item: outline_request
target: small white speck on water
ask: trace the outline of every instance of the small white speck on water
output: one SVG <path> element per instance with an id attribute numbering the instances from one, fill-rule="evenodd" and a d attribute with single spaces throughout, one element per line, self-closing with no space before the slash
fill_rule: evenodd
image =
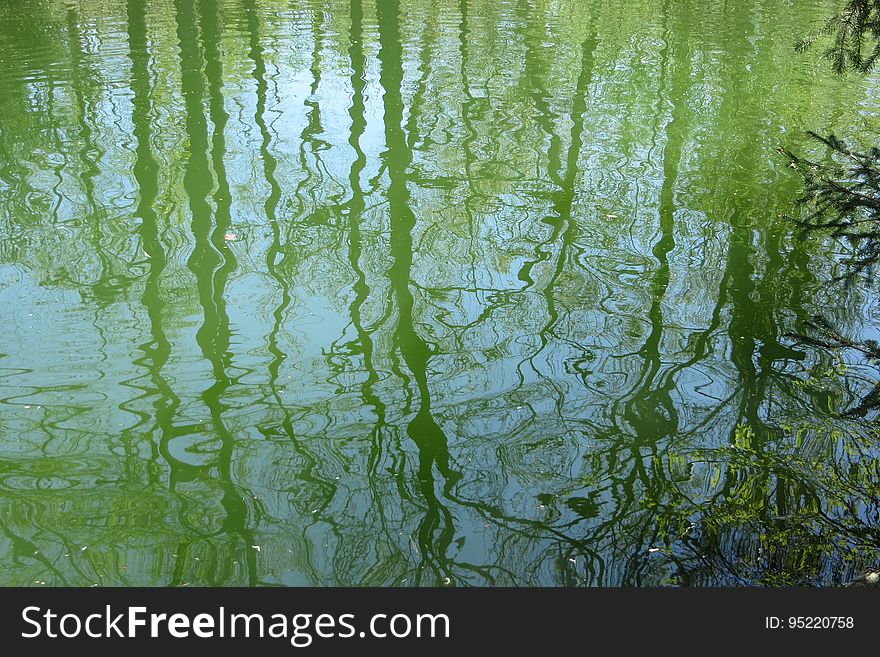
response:
<path id="1" fill-rule="evenodd" d="M 443 580 L 443 584 L 446 585 L 447 585 L 451 584 L 451 580 L 449 577 L 445 577 Z"/>
<path id="2" fill-rule="evenodd" d="M 261 552 L 261 547 L 258 545 L 252 545 L 251 547 L 257 551 L 257 552 Z"/>
<path id="3" fill-rule="evenodd" d="M 652 547 L 648 549 L 648 552 L 651 553 L 655 552 L 660 551 L 660 548 L 658 547 Z"/>
<path id="4" fill-rule="evenodd" d="M 81 547 L 81 551 L 83 551 L 87 550 L 88 546 L 86 545 Z"/>
<path id="5" fill-rule="evenodd" d="M 575 558 L 570 558 L 567 560 L 571 563 L 576 564 L 577 562 Z"/>

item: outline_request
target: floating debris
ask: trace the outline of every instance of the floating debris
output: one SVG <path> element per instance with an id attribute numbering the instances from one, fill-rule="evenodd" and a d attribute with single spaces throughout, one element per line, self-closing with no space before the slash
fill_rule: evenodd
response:
<path id="1" fill-rule="evenodd" d="M 445 577 L 443 580 L 443 584 L 446 585 L 452 584 L 451 583 L 451 578 L 449 577 Z"/>
<path id="2" fill-rule="evenodd" d="M 261 552 L 261 547 L 258 545 L 252 545 L 251 547 L 257 551 L 257 552 Z"/>

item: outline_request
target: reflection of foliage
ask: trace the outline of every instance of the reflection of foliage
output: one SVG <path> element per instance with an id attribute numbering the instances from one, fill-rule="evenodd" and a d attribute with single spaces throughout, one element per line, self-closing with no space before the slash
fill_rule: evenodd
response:
<path id="1" fill-rule="evenodd" d="M 805 327 L 811 331 L 810 335 L 799 333 L 790 335 L 802 343 L 821 348 L 838 348 L 842 347 L 859 352 L 874 364 L 880 362 L 880 345 L 874 339 L 854 340 L 839 333 L 828 320 L 820 316 L 815 316 L 813 321 L 805 322 Z M 846 415 L 863 417 L 880 407 L 880 383 L 867 394 L 863 396 L 858 404 L 847 411 Z M 843 377 L 849 372 L 843 363 L 828 373 Z M 802 384 L 807 385 L 810 381 L 806 381 Z"/>
<path id="2" fill-rule="evenodd" d="M 716 583 L 756 583 L 766 585 L 803 585 L 850 581 L 865 565 L 876 561 L 880 544 L 880 456 L 871 445 L 877 441 L 873 431 L 859 438 L 834 428 L 786 427 L 788 438 L 759 450 L 738 443 L 730 447 L 703 451 L 697 456 L 725 471 L 733 484 L 718 498 L 699 507 L 701 519 L 692 537 L 684 538 L 685 549 L 674 552 L 671 558 L 681 568 L 679 576 L 692 581 L 709 577 Z M 749 428 L 740 426 L 736 433 L 745 433 Z"/>

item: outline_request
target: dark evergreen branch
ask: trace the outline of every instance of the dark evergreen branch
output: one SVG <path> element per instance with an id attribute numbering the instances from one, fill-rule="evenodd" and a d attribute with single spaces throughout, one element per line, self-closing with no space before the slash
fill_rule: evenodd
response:
<path id="1" fill-rule="evenodd" d="M 847 0 L 842 11 L 829 18 L 821 29 L 799 41 L 796 45 L 796 49 L 802 52 L 823 38 L 832 37 L 832 46 L 822 54 L 826 59 L 830 60 L 835 73 L 842 74 L 849 68 L 862 73 L 868 72 L 876 63 L 880 57 L 880 0 Z"/>
<path id="2" fill-rule="evenodd" d="M 833 135 L 823 136 L 810 132 L 810 136 L 825 145 L 832 155 L 831 163 L 821 163 L 795 154 L 784 148 L 779 149 L 789 160 L 792 167 L 798 170 L 804 178 L 805 190 L 798 203 L 804 210 L 803 215 L 791 219 L 805 231 L 824 231 L 833 237 L 847 240 L 853 248 L 848 277 L 863 273 L 870 274 L 880 256 L 880 149 L 873 147 L 866 152 L 857 151 Z"/>

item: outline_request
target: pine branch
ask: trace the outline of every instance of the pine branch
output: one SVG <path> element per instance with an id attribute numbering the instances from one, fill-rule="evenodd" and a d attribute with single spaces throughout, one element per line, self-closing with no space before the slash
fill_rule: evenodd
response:
<path id="1" fill-rule="evenodd" d="M 847 0 L 842 11 L 831 17 L 820 29 L 797 42 L 795 49 L 799 52 L 805 51 L 818 41 L 832 36 L 832 44 L 822 55 L 831 62 L 833 72 L 841 74 L 850 69 L 863 73 L 869 72 L 880 58 L 880 0 Z"/>

